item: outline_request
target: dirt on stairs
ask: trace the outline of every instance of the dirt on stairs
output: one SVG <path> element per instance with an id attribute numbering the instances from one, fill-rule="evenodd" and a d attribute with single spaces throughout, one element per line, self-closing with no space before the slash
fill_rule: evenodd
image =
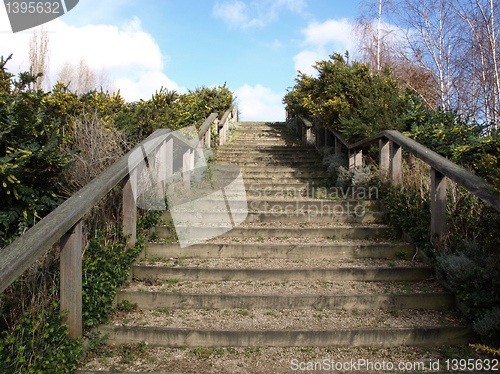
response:
<path id="1" fill-rule="evenodd" d="M 433 270 L 416 257 L 414 246 L 402 241 L 399 232 L 387 224 L 388 218 L 381 210 L 376 195 L 364 198 L 329 187 L 326 173 L 314 148 L 302 145 L 289 133 L 283 123 L 240 122 L 228 145 L 220 148 L 216 155 L 216 163 L 233 163 L 240 167 L 245 184 L 249 212 L 245 221 L 233 230 L 206 242 L 183 248 L 175 241 L 175 232 L 168 211 L 164 215 L 164 224 L 155 228 L 159 239 L 148 244 L 143 259 L 132 268 L 133 280 L 118 293 L 117 300 L 126 309 L 111 317 L 111 323 L 99 327 L 100 332 L 109 336 L 107 346 L 101 347 L 100 354 L 89 358 L 79 373 L 89 373 L 93 370 L 115 370 L 196 373 L 257 373 L 328 372 L 326 365 L 337 365 L 336 372 L 400 372 L 429 371 L 436 359 L 446 357 L 443 346 L 464 345 L 473 337 L 471 330 L 454 310 L 454 296 L 443 289 L 433 277 Z M 204 227 L 194 227 L 194 231 L 202 232 Z M 372 368 L 355 365 L 364 362 Z"/>

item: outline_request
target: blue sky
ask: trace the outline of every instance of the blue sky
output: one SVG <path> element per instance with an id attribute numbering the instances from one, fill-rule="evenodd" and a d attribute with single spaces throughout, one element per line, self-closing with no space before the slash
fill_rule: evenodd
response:
<path id="1" fill-rule="evenodd" d="M 76 64 L 82 58 L 93 70 L 106 72 L 128 102 L 148 98 L 162 86 L 182 92 L 199 87 L 226 84 L 236 94 L 242 120 L 284 120 L 284 110 L 281 100 L 287 89 L 293 85 L 297 70 L 312 73 L 311 66 L 315 61 L 328 58 L 328 53 L 354 51 L 352 36 L 352 22 L 358 15 L 359 1 L 319 0 L 199 0 L 193 1 L 165 0 L 161 1 L 143 0 L 80 0 L 79 4 L 67 14 L 44 25 L 44 30 L 49 33 L 50 63 L 50 82 L 55 84 L 58 72 L 66 61 Z M 28 68 L 28 45 L 34 29 L 15 34 L 10 31 L 5 8 L 0 8 L 0 55 L 14 54 L 14 60 L 8 65 L 9 71 L 16 72 Z"/>

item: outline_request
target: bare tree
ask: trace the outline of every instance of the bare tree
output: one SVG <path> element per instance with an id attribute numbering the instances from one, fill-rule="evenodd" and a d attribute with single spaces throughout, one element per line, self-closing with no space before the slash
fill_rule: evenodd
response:
<path id="1" fill-rule="evenodd" d="M 104 69 L 97 72 L 92 70 L 84 60 L 81 58 L 76 66 L 68 62 L 64 64 L 58 76 L 58 80 L 68 85 L 70 90 L 77 93 L 83 93 L 91 91 L 95 89 L 99 90 L 101 89 L 105 91 L 113 91 L 112 83 L 108 75 Z"/>
<path id="2" fill-rule="evenodd" d="M 400 0 L 393 9 L 406 31 L 408 45 L 412 51 L 411 62 L 423 69 L 433 76 L 438 87 L 438 103 L 444 110 L 452 107 L 454 81 L 456 74 L 452 61 L 455 51 L 458 29 L 455 14 L 452 10 L 452 0 Z"/>
<path id="3" fill-rule="evenodd" d="M 359 49 L 363 61 L 369 63 L 373 70 L 378 71 L 386 66 L 390 67 L 395 77 L 403 90 L 409 89 L 417 94 L 428 107 L 437 107 L 436 97 L 438 92 L 434 76 L 428 69 L 424 69 L 413 62 L 407 40 L 405 31 L 397 25 L 399 20 L 398 16 L 393 10 L 396 5 L 390 0 L 366 0 L 360 8 L 361 14 L 356 23 L 355 27 Z"/>
<path id="4" fill-rule="evenodd" d="M 33 90 L 42 89 L 47 91 L 50 90 L 49 67 L 49 40 L 48 33 L 42 28 L 39 33 L 35 30 L 32 37 L 29 42 L 29 51 L 30 73 L 36 76 L 40 74 L 40 77 L 33 83 Z"/>
<path id="5" fill-rule="evenodd" d="M 375 71 L 380 71 L 383 66 L 383 63 L 387 63 L 390 55 L 389 45 L 386 43 L 386 39 L 392 30 L 383 29 L 383 17 L 384 11 L 389 2 L 388 0 L 368 0 L 361 5 L 362 9 L 361 16 L 356 22 L 355 28 L 359 43 L 359 48 L 364 60 L 370 64 Z"/>
<path id="6" fill-rule="evenodd" d="M 490 132 L 493 128 L 497 128 L 500 117 L 500 63 L 498 55 L 499 44 L 498 39 L 500 32 L 500 25 L 496 16 L 500 9 L 498 3 L 492 0 L 466 0 L 456 4 L 456 11 L 469 30 L 464 39 L 464 44 L 468 46 L 468 54 L 464 65 L 464 74 L 469 78 L 472 85 L 480 88 L 471 91 L 475 93 L 471 104 L 478 107 L 479 114 L 486 122 L 491 124 Z"/>
<path id="7" fill-rule="evenodd" d="M 409 88 L 418 94 L 430 108 L 456 109 L 462 113 L 472 114 L 476 120 L 490 125 L 489 131 L 498 128 L 500 119 L 500 2 L 496 0 L 365 0 L 362 10 L 363 14 L 356 25 L 363 58 L 378 70 L 386 64 L 390 65 L 403 88 Z M 405 33 L 405 42 L 401 44 L 393 34 Z M 401 31 L 394 31 L 398 26 Z M 384 23 L 385 18 L 390 23 Z"/>

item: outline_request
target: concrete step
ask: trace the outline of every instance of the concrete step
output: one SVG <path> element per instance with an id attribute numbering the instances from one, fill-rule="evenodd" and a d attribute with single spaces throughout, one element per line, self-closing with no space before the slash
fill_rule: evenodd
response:
<path id="1" fill-rule="evenodd" d="M 256 139 L 256 140 L 241 141 L 237 140 L 228 143 L 226 147 L 219 150 L 225 152 L 234 151 L 238 152 L 245 148 L 248 150 L 253 150 L 272 149 L 274 152 L 278 148 L 286 149 L 299 147 L 302 146 L 295 141 L 289 140 L 275 140 L 271 141 L 261 140 Z M 313 152 L 313 149 L 309 148 L 310 149 L 304 149 L 305 152 Z"/>
<path id="2" fill-rule="evenodd" d="M 440 310 L 451 309 L 456 305 L 453 293 L 440 292 L 432 293 L 361 295 L 357 294 L 345 295 L 332 295 L 328 294 L 318 295 L 285 295 L 281 294 L 267 295 L 193 293 L 128 291 L 118 291 L 117 298 L 118 303 L 126 300 L 133 304 L 137 304 L 139 309 L 160 309 L 164 308 L 187 309 L 292 309 L 296 310 L 309 309 L 348 310 L 392 310 L 415 309 Z"/>
<path id="3" fill-rule="evenodd" d="M 318 185 L 322 182 L 325 181 L 326 177 L 302 177 L 304 178 L 298 177 L 284 177 L 282 178 L 278 176 L 276 177 L 265 177 L 259 176 L 261 177 L 255 176 L 257 177 L 245 177 L 244 182 L 246 186 L 250 186 L 254 184 L 281 185 L 291 185 L 305 183 L 314 184 Z"/>
<path id="4" fill-rule="evenodd" d="M 288 135 L 284 134 L 280 135 L 277 133 L 254 132 L 250 133 L 246 133 L 246 134 L 238 132 L 230 139 L 230 142 L 233 143 L 237 142 L 241 144 L 245 144 L 247 142 L 253 142 L 257 141 L 270 142 L 288 141 L 299 144 L 299 140 L 295 137 Z"/>
<path id="5" fill-rule="evenodd" d="M 286 155 L 293 154 L 299 156 L 310 156 L 315 155 L 319 160 L 320 156 L 317 151 L 313 148 L 305 146 L 292 146 L 284 147 L 280 145 L 272 146 L 274 145 L 261 145 L 257 144 L 251 147 L 247 144 L 235 145 L 228 145 L 217 151 L 217 154 L 228 154 L 232 153 L 237 154 L 247 154 L 245 155 L 258 154 L 264 152 L 268 154 L 282 155 Z"/>
<path id="6" fill-rule="evenodd" d="M 300 170 L 290 171 L 283 171 L 271 170 L 267 172 L 265 171 L 254 171 L 242 170 L 242 174 L 243 178 L 248 179 L 253 179 L 260 178 L 258 179 L 273 178 L 278 178 L 283 179 L 287 178 L 298 179 L 298 178 L 302 179 L 306 178 L 312 180 L 325 179 L 329 178 L 325 170 L 315 171 Z"/>
<path id="7" fill-rule="evenodd" d="M 267 238 L 271 237 L 276 238 L 284 237 L 289 238 L 335 238 L 339 240 L 357 240 L 378 239 L 393 236 L 395 235 L 395 229 L 384 225 L 358 226 L 349 226 L 329 228 L 320 228 L 298 227 L 247 227 L 240 226 L 232 228 L 228 227 L 229 231 L 224 232 L 222 224 L 217 226 L 209 227 L 186 226 L 176 225 L 177 229 L 182 230 L 183 236 L 193 239 L 213 237 L 214 229 L 217 228 L 219 233 L 218 238 L 231 238 L 235 237 L 242 238 Z M 157 234 L 159 238 L 172 238 L 176 229 L 171 226 L 158 226 L 153 229 Z"/>
<path id="8" fill-rule="evenodd" d="M 295 161 L 290 161 L 261 157 L 256 158 L 258 159 L 251 159 L 245 160 L 243 159 L 222 157 L 218 157 L 217 162 L 235 163 L 243 167 L 267 167 L 265 166 L 274 167 L 278 166 L 280 167 L 303 168 L 322 168 L 322 166 L 317 160 L 313 159 L 310 161 L 305 160 Z"/>
<path id="9" fill-rule="evenodd" d="M 279 329 L 212 329 L 149 327 L 137 327 L 104 325 L 99 327 L 100 333 L 109 335 L 109 342 L 116 345 L 125 344 L 136 344 L 146 340 L 150 346 L 182 347 L 259 347 L 263 346 L 276 347 L 336 347 L 341 346 L 356 347 L 361 346 L 384 347 L 393 347 L 402 345 L 425 346 L 467 344 L 474 336 L 470 327 L 458 327 L 396 328 L 357 328 L 324 330 L 326 329 L 291 329 L 287 330 Z"/>
<path id="10" fill-rule="evenodd" d="M 318 166 L 323 166 L 320 159 L 317 155 L 303 155 L 303 157 L 297 154 L 292 153 L 287 155 L 281 155 L 267 154 L 264 152 L 260 152 L 252 154 L 250 150 L 249 152 L 244 152 L 232 154 L 221 154 L 215 156 L 217 162 L 222 162 L 219 160 L 227 160 L 232 163 L 245 162 L 249 163 L 256 162 L 262 163 L 263 162 L 286 162 L 285 166 L 286 165 L 297 163 L 302 163 L 306 162 L 310 163 L 314 163 Z"/>
<path id="11" fill-rule="evenodd" d="M 296 189 L 292 187 L 279 189 L 276 191 L 281 191 L 283 195 L 270 195 L 271 189 L 264 190 L 266 184 L 255 184 L 251 185 L 255 192 L 261 193 L 260 198 L 249 198 L 245 200 L 232 200 L 233 206 L 246 207 L 252 211 L 274 211 L 291 212 L 296 211 L 303 212 L 312 211 L 318 213 L 340 215 L 344 214 L 361 216 L 367 212 L 372 212 L 380 210 L 380 202 L 377 200 L 349 200 L 345 199 L 339 200 L 315 199 L 308 199 L 282 198 L 287 193 L 296 193 L 298 197 L 306 189 Z M 220 200 L 205 198 L 196 200 L 196 206 L 197 210 L 205 212 L 211 211 L 215 204 L 219 204 Z M 227 194 L 231 197 L 231 190 L 227 189 Z M 300 184 L 301 187 L 308 186 L 305 184 Z M 275 218 L 279 221 L 279 215 Z M 190 209 L 189 212 L 194 212 Z M 279 187 L 283 185 L 276 185 Z"/>
<path id="12" fill-rule="evenodd" d="M 176 243 L 147 243 L 145 251 L 145 258 L 197 258 L 201 259 L 210 258 L 260 258 L 297 260 L 312 259 L 338 259 L 361 258 L 405 258 L 410 259 L 416 253 L 413 245 L 402 243 L 395 244 L 387 243 L 362 242 L 352 243 L 339 241 L 330 243 L 316 244 L 256 243 L 236 244 L 225 244 L 203 243 L 183 248 Z"/>
<path id="13" fill-rule="evenodd" d="M 271 165 L 267 166 L 263 165 L 242 165 L 239 169 L 243 172 L 249 172 L 274 173 L 292 173 L 296 172 L 298 173 L 311 172 L 316 172 L 321 173 L 325 171 L 325 169 L 322 165 L 318 165 L 314 168 L 308 167 L 297 167 L 286 165 Z"/>
<path id="14" fill-rule="evenodd" d="M 250 211 L 242 224 L 257 223 L 270 223 L 278 221 L 285 224 L 294 223 L 331 224 L 343 223 L 344 224 L 367 224 L 374 223 L 381 224 L 388 223 L 388 214 L 380 212 L 366 212 L 361 215 L 336 214 L 332 212 L 311 211 L 295 212 L 288 212 L 288 214 L 281 211 L 277 212 L 258 212 Z M 227 212 L 176 212 L 174 217 L 178 220 L 187 222 L 195 215 L 202 215 L 207 222 L 222 222 L 227 216 Z M 172 217 L 170 211 L 165 211 L 162 215 L 162 219 L 168 222 Z"/>
<path id="15" fill-rule="evenodd" d="M 386 282 L 393 281 L 420 281 L 432 277 L 432 268 L 423 266 L 417 267 L 380 267 L 352 268 L 306 269 L 302 268 L 288 269 L 222 268 L 176 267 L 134 265 L 132 269 L 132 276 L 137 279 L 160 280 L 168 280 L 173 279 L 183 281 L 280 281 L 309 281 L 318 280 L 323 282 L 330 281 L 382 281 Z"/>
<path id="16" fill-rule="evenodd" d="M 248 207 L 251 210 L 260 210 L 267 211 L 272 210 L 293 211 L 313 211 L 326 213 L 330 212 L 335 213 L 355 214 L 359 210 L 359 215 L 363 211 L 378 211 L 380 208 L 380 202 L 377 200 L 349 200 L 345 199 L 339 200 L 313 199 L 297 199 L 277 198 L 277 195 L 270 196 L 267 192 L 261 199 L 247 199 Z M 290 188 L 282 188 L 283 194 L 290 192 L 295 192 L 300 193 L 301 191 Z M 254 184 L 253 186 L 256 188 L 261 186 Z"/>
<path id="17" fill-rule="evenodd" d="M 241 153 L 243 154 L 231 155 L 220 155 L 216 156 L 216 162 L 226 162 L 239 164 L 242 163 L 256 163 L 260 164 L 267 163 L 278 163 L 284 165 L 292 165 L 305 163 L 312 164 L 316 166 L 322 166 L 318 156 L 310 155 L 312 156 L 305 155 L 302 157 L 299 155 L 277 156 L 267 155 L 263 153 L 256 155 L 251 156 L 251 155 Z"/>
<path id="18" fill-rule="evenodd" d="M 230 142 L 237 142 L 241 144 L 244 144 L 249 141 L 256 141 L 261 140 L 266 141 L 278 141 L 283 140 L 290 141 L 298 143 L 299 141 L 297 138 L 291 135 L 281 134 L 275 131 L 274 132 L 264 131 L 259 132 L 249 132 L 245 133 L 243 132 L 239 132 L 235 134 L 231 137 Z"/>
<path id="19" fill-rule="evenodd" d="M 334 187 L 322 187 L 312 183 L 310 184 L 295 184 L 291 185 L 287 184 L 283 185 L 265 186 L 258 184 L 247 184 L 245 195 L 249 198 L 259 198 L 264 197 L 270 199 L 287 199 L 291 202 L 291 199 L 300 200 L 311 199 L 331 201 L 335 201 L 339 202 L 341 199 L 345 200 L 349 199 L 354 202 L 357 199 L 361 200 L 372 199 L 378 199 L 379 193 L 377 186 L 365 189 L 340 188 Z M 233 189 L 225 191 L 236 193 L 242 193 L 242 189 Z"/>

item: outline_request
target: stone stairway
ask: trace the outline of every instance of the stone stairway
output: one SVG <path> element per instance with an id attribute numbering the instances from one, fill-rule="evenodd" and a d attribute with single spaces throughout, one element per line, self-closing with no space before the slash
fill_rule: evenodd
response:
<path id="1" fill-rule="evenodd" d="M 464 344 L 471 339 L 471 331 L 454 311 L 454 295 L 444 291 L 434 278 L 430 267 L 414 259 L 415 247 L 400 240 L 400 234 L 387 224 L 387 217 L 377 200 L 341 199 L 328 193 L 326 173 L 314 148 L 300 145 L 282 123 L 240 122 L 238 131 L 233 132 L 230 143 L 217 151 L 216 162 L 238 163 L 245 181 L 249 212 L 244 223 L 221 236 L 183 249 L 176 243 L 172 225 L 167 223 L 157 227 L 158 240 L 147 245 L 145 257 L 132 268 L 133 281 L 117 294 L 118 303 L 126 301 L 137 306 L 134 310 L 120 313 L 112 318 L 111 323 L 98 328 L 104 334 L 109 334 L 109 344 L 138 344 L 147 340 L 149 347 L 363 347 L 430 346 Z M 164 220 L 169 221 L 169 214 L 165 211 Z"/>

